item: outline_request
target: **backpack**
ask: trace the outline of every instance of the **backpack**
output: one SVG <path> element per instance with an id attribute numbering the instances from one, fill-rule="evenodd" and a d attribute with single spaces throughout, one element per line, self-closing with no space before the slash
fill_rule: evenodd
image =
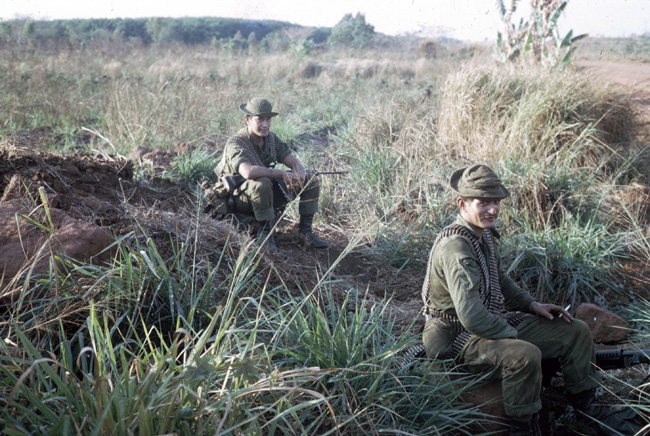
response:
<path id="1" fill-rule="evenodd" d="M 226 216 L 234 211 L 234 200 L 225 183 L 220 179 L 218 182 L 204 189 L 204 196 L 206 203 L 206 205 L 203 212 L 208 214 L 213 218 L 220 220 L 225 218 Z"/>

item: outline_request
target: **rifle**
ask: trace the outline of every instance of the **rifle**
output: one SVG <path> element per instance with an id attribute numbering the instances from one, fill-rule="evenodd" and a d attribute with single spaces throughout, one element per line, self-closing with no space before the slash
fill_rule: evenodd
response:
<path id="1" fill-rule="evenodd" d="M 650 350 L 638 350 L 628 351 L 620 349 L 614 349 L 612 350 L 599 350 L 595 352 L 595 363 L 597 367 L 603 370 L 619 369 L 628 368 L 633 365 L 646 363 L 650 363 Z M 561 367 L 558 359 L 542 359 L 543 385 L 547 386 L 550 385 L 551 378 L 561 374 Z"/>
<path id="2" fill-rule="evenodd" d="M 226 188 L 227 188 L 228 192 L 232 193 L 247 180 L 242 175 L 238 175 L 234 176 L 225 176 L 221 177 L 221 180 Z M 323 171 L 313 170 L 309 169 L 311 170 L 306 170 L 306 174 L 310 176 L 325 175 L 339 175 L 348 174 L 348 171 Z M 291 170 L 288 171 L 291 172 Z"/>
<path id="3" fill-rule="evenodd" d="M 627 368 L 634 365 L 641 364 L 646 364 L 650 363 L 650 350 L 639 350 L 627 351 L 620 349 L 615 349 L 613 350 L 600 350 L 595 352 L 596 358 L 596 365 L 603 370 Z"/>

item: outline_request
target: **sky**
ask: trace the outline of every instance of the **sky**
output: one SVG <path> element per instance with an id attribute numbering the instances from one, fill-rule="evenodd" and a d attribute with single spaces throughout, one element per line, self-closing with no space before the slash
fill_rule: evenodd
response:
<path id="1" fill-rule="evenodd" d="M 423 36 L 446 36 L 469 41 L 493 40 L 501 26 L 495 0 L 182 0 L 0 0 L 0 20 L 4 21 L 18 18 L 43 19 L 95 18 L 182 17 L 205 16 L 280 20 L 307 26 L 333 26 L 347 13 L 363 13 L 367 22 L 375 27 L 375 31 L 391 35 L 412 34 Z M 650 0 L 570 0 L 563 16 L 557 24 L 562 35 L 572 29 L 575 35 L 585 33 L 595 36 L 626 36 L 650 33 Z M 522 0 L 518 3 L 519 16 L 527 17 L 526 8 L 527 0 Z"/>

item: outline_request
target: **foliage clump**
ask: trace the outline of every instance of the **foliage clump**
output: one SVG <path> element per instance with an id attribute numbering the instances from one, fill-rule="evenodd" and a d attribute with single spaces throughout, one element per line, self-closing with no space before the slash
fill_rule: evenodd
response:
<path id="1" fill-rule="evenodd" d="M 334 27 L 327 41 L 331 45 L 337 47 L 366 48 L 371 46 L 374 40 L 375 36 L 374 26 L 366 22 L 365 15 L 358 13 L 356 15 L 346 14 Z"/>
<path id="2" fill-rule="evenodd" d="M 531 13 L 530 18 L 527 22 L 522 18 L 517 25 L 513 21 L 519 0 L 510 0 L 508 6 L 504 5 L 504 0 L 498 0 L 498 10 L 504 26 L 504 32 L 498 32 L 494 53 L 496 59 L 501 62 L 506 63 L 517 60 L 528 61 L 534 64 L 543 64 L 547 66 L 566 66 L 571 58 L 574 43 L 587 36 L 586 34 L 574 36 L 572 29 L 563 37 L 559 32 L 557 23 L 568 2 L 560 0 L 530 0 Z"/>

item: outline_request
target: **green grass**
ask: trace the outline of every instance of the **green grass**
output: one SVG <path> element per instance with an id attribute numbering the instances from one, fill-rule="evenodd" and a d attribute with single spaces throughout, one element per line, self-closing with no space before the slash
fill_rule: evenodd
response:
<path id="1" fill-rule="evenodd" d="M 412 50 L 327 53 L 315 57 L 275 52 L 246 55 L 205 47 L 117 47 L 107 51 L 41 50 L 26 53 L 11 47 L 0 48 L 0 144 L 24 144 L 58 153 L 87 152 L 125 156 L 137 146 L 170 150 L 185 142 L 194 150 L 177 156 L 161 175 L 145 165 L 135 169 L 138 180 L 149 185 L 157 175 L 191 188 L 211 175 L 226 139 L 245 125 L 238 105 L 257 95 L 269 98 L 280 113 L 272 126 L 310 168 L 348 170 L 348 176 L 321 177 L 322 195 L 318 226 L 335 230 L 352 242 L 341 256 L 359 247 L 380 266 L 422 273 L 431 244 L 439 230 L 453 220 L 456 210 L 447 182 L 452 171 L 475 162 L 491 164 L 513 193 L 502 209 L 503 255 L 514 276 L 539 298 L 549 302 L 610 301 L 639 301 L 634 289 L 625 288 L 624 262 L 645 262 L 650 252 L 647 207 L 647 150 L 628 136 L 633 111 L 629 97 L 571 69 L 561 72 L 487 68 L 483 57 L 462 64 L 452 59 L 427 59 Z M 118 238 L 108 262 L 98 265 L 62 258 L 39 276 L 28 265 L 9 286 L 20 298 L 1 319 L 0 421 L 6 434 L 50 433 L 229 434 L 472 434 L 467 425 L 487 418 L 461 405 L 458 396 L 466 384 L 450 377 L 450 369 L 419 360 L 400 370 L 393 359 L 419 336 L 399 328 L 389 309 L 399 303 L 344 286 L 331 274 L 338 259 L 324 271 L 314 269 L 315 285 L 310 288 L 267 263 L 246 238 L 224 232 L 199 214 L 199 199 L 194 211 L 182 211 L 166 221 L 153 209 L 133 220 L 133 231 Z M 304 73 L 317 62 L 320 69 L 316 78 Z M 44 217 L 40 222 L 45 232 L 50 226 Z"/>
<path id="2" fill-rule="evenodd" d="M 329 271 L 324 274 L 319 286 L 300 299 L 293 298 L 284 287 L 267 287 L 257 272 L 260 259 L 255 252 L 241 251 L 228 277 L 218 278 L 219 264 L 211 266 L 202 255 L 188 257 L 189 238 L 171 258 L 164 260 L 152 240 L 143 235 L 144 245 L 119 244 L 113 265 L 102 268 L 78 263 L 36 278 L 43 285 L 58 283 L 57 293 L 45 286 L 27 315 L 16 312 L 1 325 L 7 340 L 0 345 L 2 406 L 0 420 L 7 435 L 45 431 L 49 434 L 87 433 L 198 434 L 411 434 L 434 431 L 445 434 L 464 430 L 480 413 L 459 403 L 458 396 L 467 383 L 449 379 L 446 371 L 419 370 L 401 375 L 392 358 L 414 342 L 413 334 L 399 333 L 393 318 L 386 313 L 386 301 L 370 307 L 363 298 L 336 302 L 330 293 L 322 293 L 330 286 Z M 57 320 L 53 323 L 30 324 L 42 315 Z M 74 311 L 67 299 L 87 302 Z M 225 247 L 218 261 L 228 258 Z M 91 289 L 84 289 L 83 283 L 92 283 Z"/>

